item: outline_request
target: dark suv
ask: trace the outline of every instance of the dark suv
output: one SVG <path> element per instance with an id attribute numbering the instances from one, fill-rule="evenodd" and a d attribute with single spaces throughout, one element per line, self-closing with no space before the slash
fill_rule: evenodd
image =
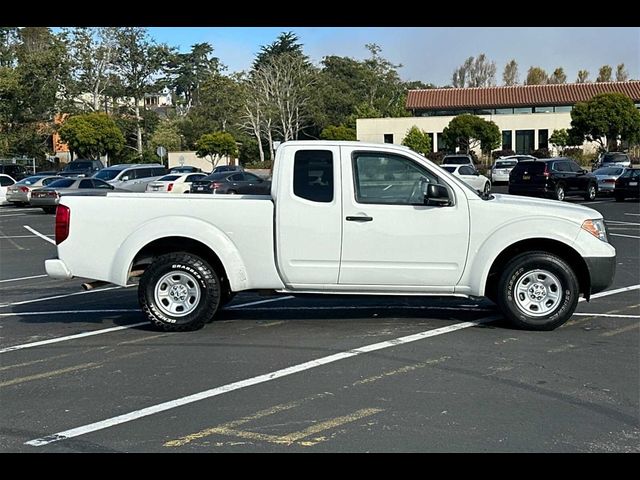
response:
<path id="1" fill-rule="evenodd" d="M 14 180 L 18 181 L 23 179 L 32 174 L 27 170 L 25 166 L 17 164 L 0 164 L 0 173 L 5 174 L 11 176 Z"/>
<path id="2" fill-rule="evenodd" d="M 588 201 L 595 199 L 598 191 L 597 178 L 591 173 L 585 170 L 574 161 L 568 158 L 553 158 L 549 159 L 527 160 L 519 162 L 511 171 L 509 178 L 509 194 L 549 197 L 561 201 L 568 195 L 581 194 Z"/>
<path id="3" fill-rule="evenodd" d="M 84 160 L 76 160 L 71 162 L 66 165 L 59 175 L 66 177 L 90 177 L 100 170 L 104 168 L 103 163 L 99 160 L 82 159 Z"/>

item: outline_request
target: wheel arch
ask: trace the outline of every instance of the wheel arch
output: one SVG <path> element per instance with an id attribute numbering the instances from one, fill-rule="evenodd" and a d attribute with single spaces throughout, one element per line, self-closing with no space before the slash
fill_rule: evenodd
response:
<path id="1" fill-rule="evenodd" d="M 498 278 L 502 270 L 510 259 L 521 253 L 529 251 L 541 251 L 555 255 L 566 261 L 570 265 L 574 271 L 578 280 L 579 290 L 585 297 L 588 301 L 590 293 L 590 277 L 587 265 L 580 254 L 574 249 L 568 245 L 557 240 L 545 238 L 531 238 L 516 242 L 503 249 L 500 253 L 494 260 L 484 283 L 484 294 L 493 301 L 496 297 Z"/>

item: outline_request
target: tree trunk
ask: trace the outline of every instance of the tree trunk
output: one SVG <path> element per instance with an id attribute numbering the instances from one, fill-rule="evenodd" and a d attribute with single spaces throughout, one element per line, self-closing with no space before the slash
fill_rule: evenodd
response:
<path id="1" fill-rule="evenodd" d="M 142 146 L 142 129 L 140 121 L 141 119 L 140 112 L 140 108 L 138 104 L 138 99 L 134 99 L 135 103 L 136 125 L 137 148 L 137 151 L 141 156 L 143 151 Z"/>

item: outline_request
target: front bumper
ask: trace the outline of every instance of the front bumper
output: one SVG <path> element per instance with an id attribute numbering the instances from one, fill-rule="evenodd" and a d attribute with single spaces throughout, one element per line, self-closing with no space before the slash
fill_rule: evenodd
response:
<path id="1" fill-rule="evenodd" d="M 65 263 L 61 260 L 56 258 L 57 259 L 51 259 L 45 260 L 45 270 L 48 276 L 52 278 L 59 279 L 69 279 L 73 278 L 73 275 L 68 268 Z"/>
<path id="2" fill-rule="evenodd" d="M 589 272 L 590 280 L 590 294 L 596 293 L 604 290 L 613 283 L 616 267 L 616 256 L 610 257 L 583 257 L 586 263 Z"/>

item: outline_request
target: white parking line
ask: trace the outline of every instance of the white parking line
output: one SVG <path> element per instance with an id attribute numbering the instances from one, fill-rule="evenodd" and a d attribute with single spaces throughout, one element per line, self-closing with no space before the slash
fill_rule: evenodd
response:
<path id="1" fill-rule="evenodd" d="M 8 236 L 4 235 L 2 238 L 12 239 L 19 238 L 36 238 L 39 236 L 35 235 L 16 235 Z M 45 235 L 48 237 L 52 237 L 55 235 Z"/>
<path id="2" fill-rule="evenodd" d="M 626 222 L 622 221 L 610 220 L 606 220 L 605 218 L 605 223 L 615 225 L 627 225 L 640 226 L 640 223 Z"/>
<path id="3" fill-rule="evenodd" d="M 53 244 L 53 245 L 57 245 L 54 239 L 49 238 L 43 234 L 30 227 L 31 226 L 24 225 L 23 227 L 46 241 Z"/>
<path id="4" fill-rule="evenodd" d="M 141 322 L 124 326 L 113 327 L 94 331 L 87 332 L 61 337 L 35 342 L 7 347 L 0 349 L 0 355 L 8 352 L 30 348 L 77 339 L 80 338 L 104 334 L 122 330 L 129 329 L 144 325 L 148 325 L 150 322 Z"/>
<path id="5" fill-rule="evenodd" d="M 304 371 L 360 355 L 400 345 L 409 343 L 475 326 L 495 320 L 501 317 L 495 316 L 469 322 L 458 323 L 447 327 L 431 330 L 370 345 L 327 356 L 236 382 L 214 388 L 194 394 L 148 407 L 104 420 L 25 442 L 26 445 L 37 446 L 43 446 L 55 442 L 83 435 L 132 421 L 161 412 L 169 410 L 234 391 L 270 381 Z"/>
<path id="6" fill-rule="evenodd" d="M 589 313 L 575 313 L 572 315 L 578 316 L 599 317 L 621 318 L 640 319 L 640 315 L 631 315 L 613 314 L 609 314 Z"/>
<path id="7" fill-rule="evenodd" d="M 48 275 L 44 274 L 42 275 L 38 275 L 23 277 L 9 279 L 1 280 L 0 279 L 0 283 L 2 283 L 18 281 L 30 279 L 48 277 L 46 276 Z"/>
<path id="8" fill-rule="evenodd" d="M 242 304 L 237 305 L 233 305 L 229 307 L 225 307 L 225 310 L 230 310 L 249 306 L 267 303 L 278 301 L 292 299 L 296 297 L 292 296 L 283 296 L 285 297 L 281 297 L 270 299 L 269 299 Z"/>
<path id="9" fill-rule="evenodd" d="M 602 292 L 591 295 L 591 299 L 594 299 L 612 295 L 629 291 L 636 290 L 640 290 L 640 284 L 630 286 Z M 577 301 L 581 302 L 586 301 L 586 298 L 581 298 Z"/>
<path id="10" fill-rule="evenodd" d="M 625 215 L 632 216 L 640 216 L 640 214 L 636 213 L 624 213 Z"/>
<path id="11" fill-rule="evenodd" d="M 94 289 L 86 291 L 74 292 L 75 293 L 54 296 L 30 300 L 5 304 L 1 304 L 0 308 L 27 304 L 40 302 L 50 300 L 65 298 L 78 295 L 108 291 L 122 288 L 126 288 L 133 285 L 129 285 L 126 287 L 117 286 L 99 289 Z"/>
<path id="12" fill-rule="evenodd" d="M 17 214 L 8 214 L 0 215 L 0 218 L 10 217 L 19 216 L 25 216 L 27 215 L 23 213 L 19 213 Z"/>
<path id="13" fill-rule="evenodd" d="M 64 314 L 71 314 L 94 313 L 120 313 L 137 312 L 141 312 L 141 309 L 98 309 L 76 310 L 65 310 L 47 311 L 25 312 L 14 312 L 0 313 L 0 317 L 21 316 L 53 315 Z"/>

